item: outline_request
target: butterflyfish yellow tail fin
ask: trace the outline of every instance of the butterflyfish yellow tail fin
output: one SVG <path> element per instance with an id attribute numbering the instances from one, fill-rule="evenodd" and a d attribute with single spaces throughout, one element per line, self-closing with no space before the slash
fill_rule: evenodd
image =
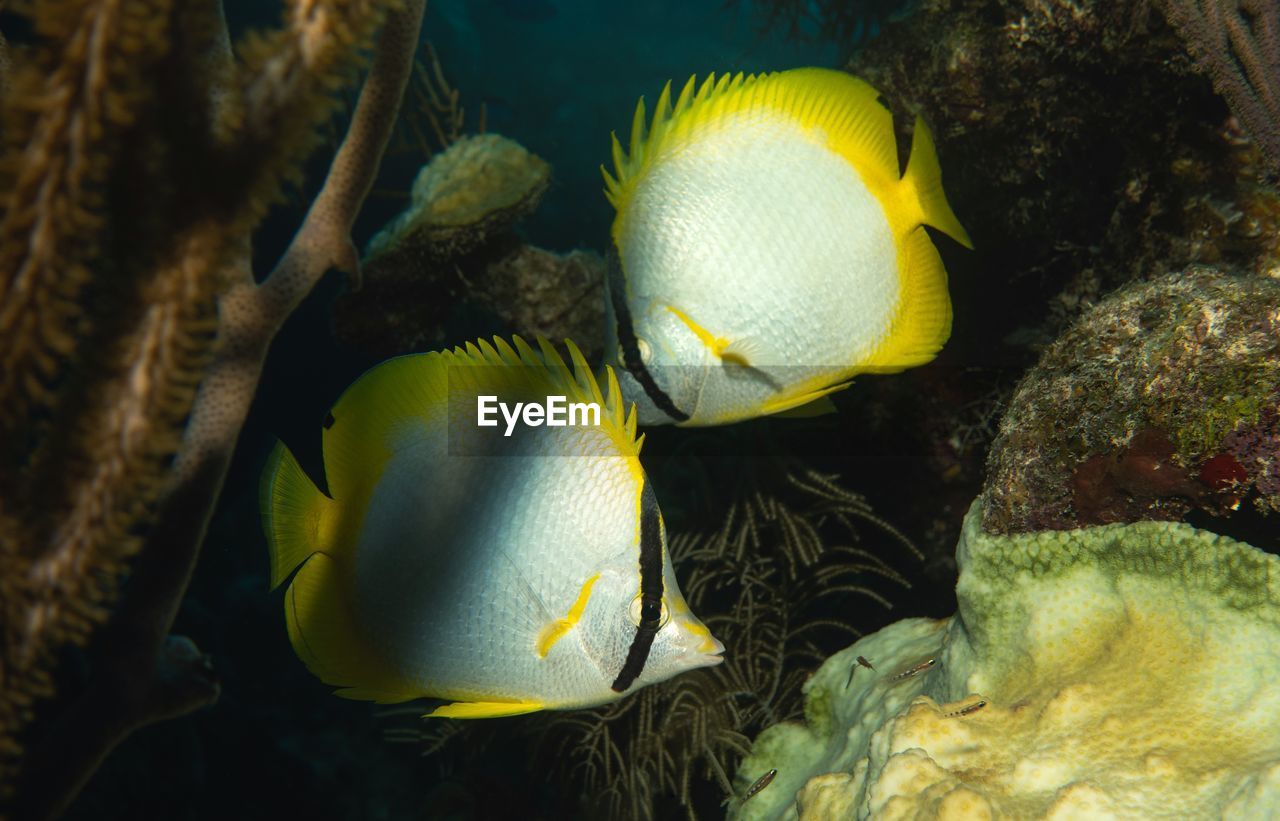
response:
<path id="1" fill-rule="evenodd" d="M 946 198 L 942 185 L 941 170 L 932 134 L 922 118 L 917 117 L 913 134 L 911 151 L 902 181 L 918 204 L 920 222 L 940 230 L 967 248 L 972 249 L 973 245 L 969 235 L 953 212 Z"/>
<path id="2" fill-rule="evenodd" d="M 322 544 L 332 502 L 315 486 L 283 443 L 278 442 L 269 456 L 260 487 L 260 508 L 269 549 L 271 590 L 276 588 Z"/>
<path id="3" fill-rule="evenodd" d="M 271 563 L 271 587 L 277 587 L 293 573 L 285 598 L 286 620 L 291 646 L 310 671 L 324 682 L 342 688 L 336 693 L 344 697 L 388 703 L 406 701 L 423 695 L 405 682 L 370 648 L 359 632 L 350 602 L 349 569 L 337 543 L 337 504 L 320 492 L 282 442 L 278 443 L 270 456 L 259 492 Z"/>

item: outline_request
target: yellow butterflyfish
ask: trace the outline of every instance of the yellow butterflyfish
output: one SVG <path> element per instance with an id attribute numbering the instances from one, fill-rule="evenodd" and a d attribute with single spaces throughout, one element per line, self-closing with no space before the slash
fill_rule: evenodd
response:
<path id="1" fill-rule="evenodd" d="M 390 359 L 365 373 L 335 403 L 321 436 L 329 495 L 318 490 L 283 444 L 276 447 L 262 479 L 261 504 L 270 550 L 272 587 L 290 580 L 284 602 L 291 645 L 312 673 L 347 697 L 389 703 L 424 697 L 446 700 L 430 716 L 477 718 L 600 705 L 680 672 L 721 662 L 723 647 L 694 615 L 681 595 L 667 550 L 665 524 L 640 462 L 635 412 L 626 415 L 617 380 L 608 372 L 602 389 L 571 342 L 572 370 L 543 339 L 536 350 L 518 338 Z M 485 417 L 486 402 L 511 399 L 549 409 L 498 425 Z M 584 409 L 576 424 L 555 424 L 556 399 Z"/>
<path id="2" fill-rule="evenodd" d="M 923 225 L 933 226 L 970 248 L 969 237 L 946 202 L 932 136 L 918 118 L 906 172 L 901 174 L 891 114 L 868 83 L 839 71 L 805 68 L 764 75 L 691 78 L 673 102 L 670 84 L 663 91 L 650 121 L 642 98 L 636 110 L 628 149 L 613 137 L 613 173 L 605 170 L 606 194 L 615 208 L 607 301 L 608 354 L 618 369 L 625 399 L 636 402 L 642 424 L 712 425 L 803 408 L 846 386 L 859 373 L 894 372 L 930 361 L 949 336 L 952 316 L 945 269 Z"/>

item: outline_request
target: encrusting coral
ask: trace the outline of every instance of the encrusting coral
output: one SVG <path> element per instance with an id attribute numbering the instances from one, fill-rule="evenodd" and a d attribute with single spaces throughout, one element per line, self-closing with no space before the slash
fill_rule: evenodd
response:
<path id="1" fill-rule="evenodd" d="M 35 40 L 17 51 L 0 109 L 4 147 L 0 165 L 5 202 L 0 222 L 0 580 L 4 638 L 0 664 L 0 777 L 11 805 L 24 819 L 57 815 L 106 755 L 127 734 L 146 723 L 184 713 L 217 698 L 217 682 L 190 641 L 168 637 L 273 335 L 327 268 L 359 274 L 349 228 L 372 182 L 409 74 L 424 5 L 421 0 L 392 5 L 363 0 L 288 2 L 282 29 L 246 40 L 233 58 L 219 2 L 49 0 L 9 4 L 6 10 L 30 18 Z M 317 127 L 334 108 L 333 90 L 347 80 L 378 26 L 386 21 L 348 133 L 301 228 L 275 270 L 257 283 L 247 260 L 251 232 L 316 141 Z M 81 693 L 62 693 L 59 715 L 46 717 L 22 751 L 18 736 L 54 686 L 53 666 L 61 647 L 83 643 L 109 615 L 93 646 L 91 680 Z M 116 603 L 117 580 L 128 570 L 128 589 Z"/>
<path id="2" fill-rule="evenodd" d="M 949 620 L 908 619 L 867 637 L 831 658 L 806 685 L 805 724 L 780 724 L 761 734 L 735 779 L 742 788 L 776 768 L 773 785 L 731 808 L 731 819 L 887 817 L 957 819 L 1008 817 L 1107 818 L 1270 817 L 1280 806 L 1280 698 L 1271 684 L 1280 673 L 1280 559 L 1250 546 L 1178 523 L 1141 522 L 1044 533 L 997 537 L 983 532 L 980 503 L 973 504 L 958 547 L 960 612 Z M 863 670 L 858 655 L 876 667 Z"/>
<path id="3" fill-rule="evenodd" d="M 460 137 L 420 170 L 412 186 L 412 205 L 371 239 L 364 263 L 371 279 L 380 265 L 395 266 L 394 256 L 405 255 L 418 264 L 440 263 L 467 253 L 536 209 L 550 182 L 550 168 L 547 163 L 512 140 L 493 133 Z"/>
<path id="4" fill-rule="evenodd" d="M 1260 511 L 1280 512 L 1280 360 L 1280 279 L 1232 276 L 1211 269 L 1194 267 L 1150 282 L 1134 284 L 1106 297 L 1059 338 L 1026 375 L 1009 404 L 989 456 L 985 525 L 992 532 L 1021 532 L 1146 519 L 1178 520 L 1195 507 L 1219 514 L 1232 511 L 1253 493 L 1253 503 Z"/>

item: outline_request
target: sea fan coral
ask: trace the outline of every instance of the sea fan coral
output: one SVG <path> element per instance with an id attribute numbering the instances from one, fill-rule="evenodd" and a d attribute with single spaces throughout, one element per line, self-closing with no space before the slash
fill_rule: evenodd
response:
<path id="1" fill-rule="evenodd" d="M 0 107 L 2 131 L 0 235 L 0 605 L 4 631 L 0 664 L 0 792 L 10 793 L 19 762 L 23 768 L 15 805 L 23 818 L 58 815 L 113 746 L 139 726 L 190 711 L 217 698 L 218 684 L 191 643 L 167 636 L 196 558 L 270 341 L 284 320 L 331 263 L 358 273 L 347 233 L 376 171 L 417 42 L 422 0 L 393 8 L 366 0 L 289 2 L 281 29 L 248 39 L 234 55 L 219 3 L 54 1 L 13 3 L 5 10 L 27 17 L 36 36 L 17 53 Z M 318 139 L 317 126 L 334 110 L 333 88 L 348 79 L 379 24 L 389 17 L 350 131 L 302 230 L 274 272 L 258 285 L 247 261 L 250 234 Z M 53 670 L 66 644 L 83 644 L 110 613 L 86 688 L 63 694 L 60 719 L 40 728 L 20 763 L 17 737 L 54 685 Z M 128 571 L 125 599 L 115 603 L 117 582 Z"/>

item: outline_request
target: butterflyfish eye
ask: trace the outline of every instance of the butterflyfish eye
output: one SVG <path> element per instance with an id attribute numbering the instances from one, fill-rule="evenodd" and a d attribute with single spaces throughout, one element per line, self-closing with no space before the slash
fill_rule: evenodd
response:
<path id="1" fill-rule="evenodd" d="M 637 338 L 637 348 L 642 362 L 647 364 L 651 361 L 652 355 L 652 349 L 649 343 L 644 338 Z"/>
<path id="2" fill-rule="evenodd" d="M 664 626 L 669 621 L 670 615 L 665 599 L 660 603 L 651 601 L 645 601 L 638 595 L 633 600 L 630 607 L 630 619 L 638 626 L 643 622 L 651 623 L 658 622 L 658 628 Z"/>

